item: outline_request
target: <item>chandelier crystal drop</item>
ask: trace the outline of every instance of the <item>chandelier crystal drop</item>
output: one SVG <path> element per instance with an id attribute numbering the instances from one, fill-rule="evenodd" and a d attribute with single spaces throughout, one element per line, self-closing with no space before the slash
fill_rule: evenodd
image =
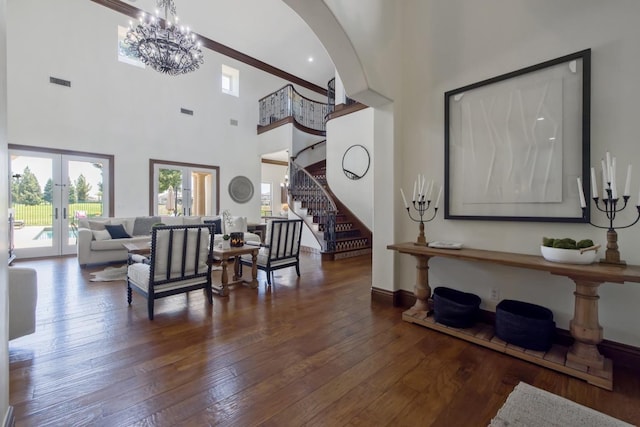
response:
<path id="1" fill-rule="evenodd" d="M 174 0 L 157 0 L 158 9 L 164 9 L 164 19 L 159 18 L 159 11 L 155 11 L 157 16 L 142 14 L 136 27 L 131 23 L 124 42 L 136 52 L 143 63 L 162 73 L 174 76 L 188 73 L 197 69 L 204 62 L 200 43 L 188 27 L 179 26 Z M 173 23 L 169 18 L 170 13 L 173 17 Z"/>

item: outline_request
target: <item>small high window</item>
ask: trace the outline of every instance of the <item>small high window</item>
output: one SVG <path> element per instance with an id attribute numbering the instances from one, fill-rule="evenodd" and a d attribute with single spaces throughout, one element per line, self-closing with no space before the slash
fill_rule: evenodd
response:
<path id="1" fill-rule="evenodd" d="M 121 62 L 136 66 L 141 68 L 145 68 L 145 64 L 140 60 L 136 52 L 127 44 L 123 41 L 126 39 L 126 35 L 129 28 L 118 25 L 118 60 Z"/>
<path id="2" fill-rule="evenodd" d="M 234 96 L 239 97 L 239 70 L 222 64 L 221 75 L 221 88 L 222 92 Z"/>

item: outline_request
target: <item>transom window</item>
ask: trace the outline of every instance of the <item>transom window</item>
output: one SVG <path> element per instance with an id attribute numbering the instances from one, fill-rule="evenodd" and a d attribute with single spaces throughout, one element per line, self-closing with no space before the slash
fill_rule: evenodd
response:
<path id="1" fill-rule="evenodd" d="M 239 98 L 239 70 L 222 64 L 221 75 L 221 89 L 223 93 L 231 95 Z"/>

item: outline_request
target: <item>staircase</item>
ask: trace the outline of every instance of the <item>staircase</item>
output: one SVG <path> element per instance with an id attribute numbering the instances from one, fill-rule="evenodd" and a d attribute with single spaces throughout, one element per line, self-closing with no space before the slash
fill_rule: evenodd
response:
<path id="1" fill-rule="evenodd" d="M 326 176 L 326 160 L 317 161 L 322 158 L 322 147 L 328 141 L 317 138 L 326 135 L 326 122 L 335 108 L 335 78 L 328 82 L 328 104 L 309 99 L 297 92 L 293 86 L 289 84 L 259 100 L 259 115 L 258 134 L 263 134 L 279 126 L 292 123 L 295 130 L 289 143 L 291 150 L 303 148 L 296 155 L 290 158 L 288 191 L 290 209 L 303 219 L 320 245 L 323 260 L 332 260 L 368 254 L 372 253 L 372 233 L 335 195 L 328 186 Z M 353 108 L 342 108 L 340 116 L 367 107 L 347 98 L 346 103 Z M 313 155 L 309 155 L 316 147 L 320 149 Z M 305 151 L 305 158 L 297 159 Z"/>
<path id="2" fill-rule="evenodd" d="M 323 260 L 333 260 L 363 255 L 371 253 L 372 234 L 343 203 L 338 200 L 328 186 L 326 178 L 326 162 L 324 160 L 302 169 L 298 169 L 291 177 L 298 176 L 292 180 L 290 191 L 290 203 L 297 214 L 303 218 L 321 244 Z"/>

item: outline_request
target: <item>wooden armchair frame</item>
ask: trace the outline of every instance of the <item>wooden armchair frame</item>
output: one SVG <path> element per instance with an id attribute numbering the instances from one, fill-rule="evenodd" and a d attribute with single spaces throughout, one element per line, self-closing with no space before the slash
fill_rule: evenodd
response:
<path id="1" fill-rule="evenodd" d="M 132 289 L 147 299 L 149 320 L 154 320 L 154 303 L 155 299 L 199 289 L 205 289 L 209 304 L 213 304 L 212 295 L 211 265 L 214 233 L 214 226 L 210 224 L 196 225 L 157 226 L 152 228 L 151 241 L 151 252 L 148 258 L 142 262 L 129 264 L 127 274 L 127 299 L 129 306 L 132 302 Z"/>
<path id="2" fill-rule="evenodd" d="M 303 221 L 299 219 L 292 220 L 271 220 L 267 227 L 267 234 L 268 244 L 262 245 L 257 258 L 257 268 L 266 272 L 267 278 L 267 282 L 270 286 L 273 273 L 276 270 L 289 267 L 295 267 L 298 277 L 300 276 L 299 261 L 300 244 L 302 232 Z M 240 261 L 241 265 L 252 266 L 252 258 L 249 256 L 241 256 Z"/>

